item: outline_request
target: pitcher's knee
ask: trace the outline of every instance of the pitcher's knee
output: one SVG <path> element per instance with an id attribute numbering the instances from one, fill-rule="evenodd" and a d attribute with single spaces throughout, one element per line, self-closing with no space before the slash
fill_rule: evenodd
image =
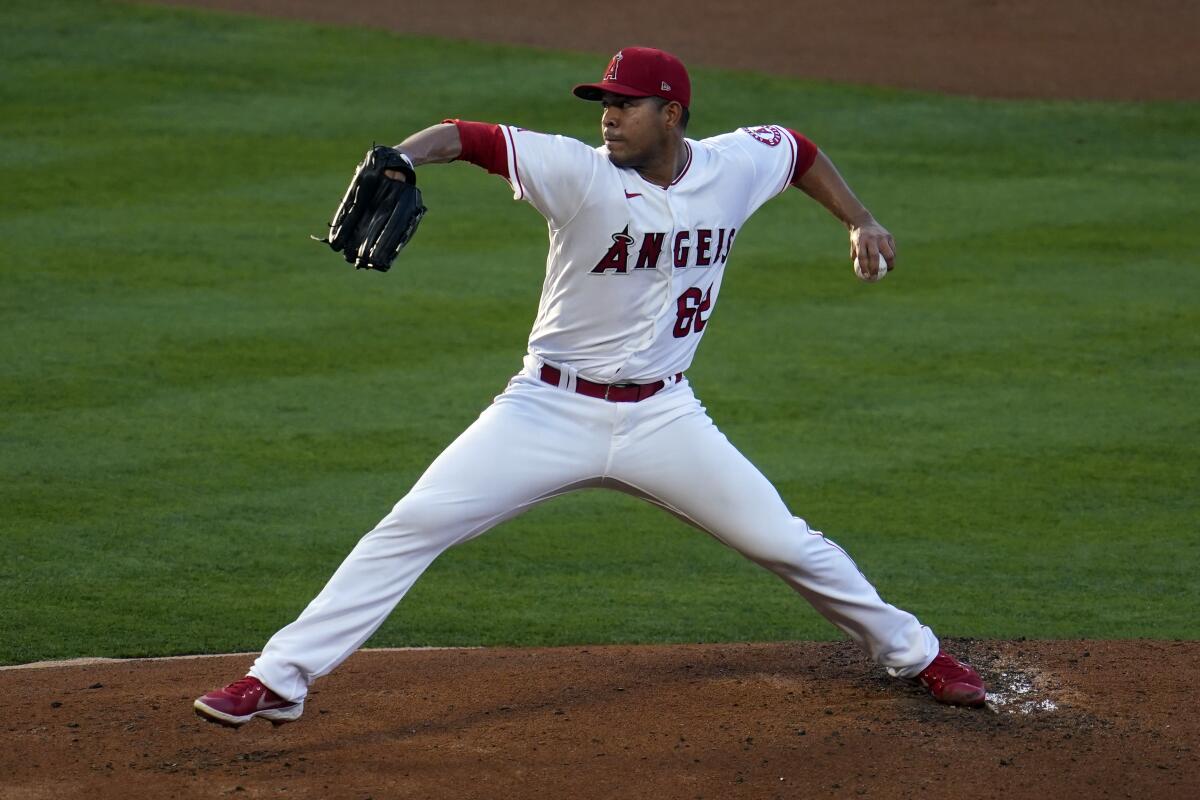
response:
<path id="1" fill-rule="evenodd" d="M 803 571 L 814 558 L 819 558 L 829 544 L 819 532 L 812 531 L 803 519 L 793 517 L 788 523 L 770 531 L 762 531 L 753 536 L 742 539 L 738 544 L 738 550 L 748 558 L 774 572 L 793 572 L 797 570 Z"/>

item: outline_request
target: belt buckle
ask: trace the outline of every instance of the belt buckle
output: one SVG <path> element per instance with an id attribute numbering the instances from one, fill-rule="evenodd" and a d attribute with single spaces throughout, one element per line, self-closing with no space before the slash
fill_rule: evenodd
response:
<path id="1" fill-rule="evenodd" d="M 606 401 L 610 401 L 609 394 L 613 388 L 625 388 L 638 385 L 634 383 L 613 383 L 605 385 L 604 400 Z"/>

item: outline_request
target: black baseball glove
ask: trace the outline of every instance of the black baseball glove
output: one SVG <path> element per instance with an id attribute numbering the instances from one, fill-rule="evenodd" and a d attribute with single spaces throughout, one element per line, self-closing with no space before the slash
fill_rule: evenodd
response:
<path id="1" fill-rule="evenodd" d="M 358 166 L 347 190 L 331 221 L 329 235 L 326 239 L 311 238 L 327 244 L 358 269 L 371 269 L 383 272 L 388 271 L 399 252 L 408 244 L 427 210 L 417 187 L 415 171 L 409 159 L 392 147 L 374 146 Z M 385 176 L 386 169 L 401 173 L 406 177 L 403 181 Z"/>

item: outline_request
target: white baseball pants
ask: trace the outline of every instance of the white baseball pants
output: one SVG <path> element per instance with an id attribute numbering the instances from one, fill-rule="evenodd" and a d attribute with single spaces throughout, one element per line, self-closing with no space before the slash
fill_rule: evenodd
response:
<path id="1" fill-rule="evenodd" d="M 304 698 L 311 681 L 328 673 L 366 642 L 437 556 L 548 499 L 579 488 L 606 487 L 631 493 L 668 510 L 781 577 L 895 677 L 914 677 L 937 656 L 939 640 L 911 614 L 884 602 L 846 553 L 789 511 L 773 486 L 717 429 L 685 380 L 637 403 L 612 403 L 544 383 L 531 366 L 511 380 L 505 391 L 435 460 L 410 491 L 376 527 L 363 537 L 300 617 L 271 638 L 249 672 L 281 696 L 294 702 Z"/>

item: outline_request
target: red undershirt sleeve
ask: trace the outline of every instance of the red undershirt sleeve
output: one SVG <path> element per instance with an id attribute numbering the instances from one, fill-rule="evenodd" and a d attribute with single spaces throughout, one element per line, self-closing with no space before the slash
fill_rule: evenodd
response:
<path id="1" fill-rule="evenodd" d="M 448 119 L 443 122 L 456 124 L 461 142 L 461 153 L 457 160 L 466 161 L 486 169 L 490 173 L 499 175 L 507 179 L 509 175 L 507 152 L 504 135 L 499 126 L 494 124 Z"/>
<path id="2" fill-rule="evenodd" d="M 788 132 L 793 136 L 797 146 L 797 156 L 793 175 L 790 182 L 795 185 L 814 163 L 818 152 L 817 146 L 803 135 L 789 128 Z"/>

